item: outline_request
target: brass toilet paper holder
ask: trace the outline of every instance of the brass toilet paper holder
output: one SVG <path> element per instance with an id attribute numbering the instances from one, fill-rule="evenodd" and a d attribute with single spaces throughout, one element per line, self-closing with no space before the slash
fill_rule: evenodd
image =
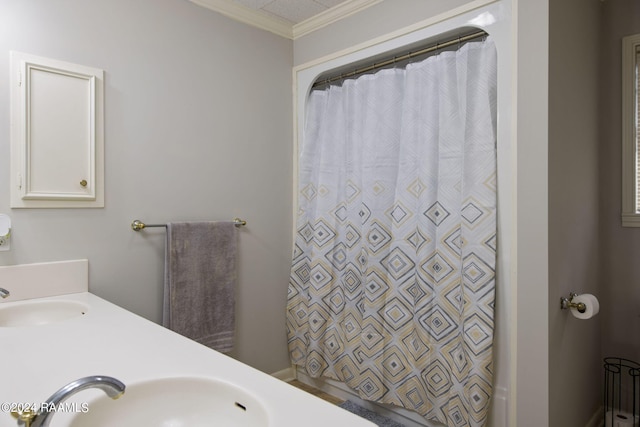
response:
<path id="1" fill-rule="evenodd" d="M 576 303 L 572 302 L 573 298 L 577 296 L 578 296 L 578 294 L 574 292 L 570 292 L 569 297 L 570 298 L 562 297 L 560 299 L 560 307 L 561 309 L 565 309 L 576 308 L 580 313 L 584 313 L 586 310 L 586 305 L 582 302 Z"/>

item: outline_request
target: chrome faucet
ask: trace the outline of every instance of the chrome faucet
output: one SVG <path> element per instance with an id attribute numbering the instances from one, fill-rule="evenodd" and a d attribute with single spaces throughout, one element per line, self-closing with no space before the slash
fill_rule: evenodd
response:
<path id="1" fill-rule="evenodd" d="M 23 414 L 18 419 L 18 425 L 29 427 L 48 427 L 56 407 L 68 398 L 78 392 L 90 388 L 98 388 L 104 391 L 110 398 L 115 399 L 119 398 L 125 392 L 125 385 L 117 379 L 106 376 L 89 376 L 74 381 L 66 385 L 54 393 L 46 402 L 42 404 L 40 410 L 33 415 L 27 415 Z"/>
<path id="2" fill-rule="evenodd" d="M 9 295 L 10 297 L 10 292 L 7 290 L 3 288 L 0 288 L 0 297 L 4 298 L 3 299 L 8 297 Z"/>

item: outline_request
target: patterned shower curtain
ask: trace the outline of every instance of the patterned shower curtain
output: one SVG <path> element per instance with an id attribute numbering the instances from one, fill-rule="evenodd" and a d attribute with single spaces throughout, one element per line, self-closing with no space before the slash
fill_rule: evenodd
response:
<path id="1" fill-rule="evenodd" d="M 345 382 L 364 399 L 402 406 L 451 426 L 483 426 L 486 422 L 492 390 L 492 351 L 494 318 L 496 239 L 496 49 L 489 37 L 486 41 L 469 43 L 454 52 L 444 52 L 401 68 L 388 69 L 310 93 L 299 167 L 299 200 L 296 237 L 288 295 L 287 326 L 290 358 L 312 377 L 323 376 Z"/>

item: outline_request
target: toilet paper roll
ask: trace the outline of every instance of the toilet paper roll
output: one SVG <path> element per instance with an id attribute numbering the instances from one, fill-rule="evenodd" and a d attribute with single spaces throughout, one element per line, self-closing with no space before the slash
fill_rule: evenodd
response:
<path id="1" fill-rule="evenodd" d="M 574 297 L 571 302 L 576 304 L 585 303 L 586 309 L 583 314 L 576 308 L 571 308 L 571 312 L 573 316 L 579 319 L 588 319 L 593 317 L 598 314 L 599 310 L 599 304 L 598 300 L 594 295 L 590 294 L 583 294 Z"/>
<path id="2" fill-rule="evenodd" d="M 626 412 L 620 411 L 607 411 L 605 418 L 605 427 L 638 427 L 639 421 L 639 416 L 635 416 L 635 421 L 633 415 Z"/>

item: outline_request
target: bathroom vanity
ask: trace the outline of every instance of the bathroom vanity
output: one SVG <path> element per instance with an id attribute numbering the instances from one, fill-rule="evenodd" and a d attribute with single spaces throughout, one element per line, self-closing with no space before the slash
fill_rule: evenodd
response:
<path id="1" fill-rule="evenodd" d="M 29 405 L 42 406 L 52 394 L 72 381 L 89 376 L 109 376 L 121 381 L 126 387 L 124 394 L 116 400 L 108 397 L 103 390 L 92 387 L 70 394 L 53 411 L 50 426 L 55 427 L 141 426 L 183 425 L 192 427 L 216 425 L 235 426 L 337 426 L 366 427 L 374 424 L 218 352 L 201 345 L 87 292 L 86 283 L 77 285 L 85 291 L 52 295 L 52 286 L 39 291 L 40 284 L 30 289 L 31 277 L 13 283 L 16 272 L 9 267 L 0 267 L 0 287 L 7 289 L 11 295 L 0 300 L 0 333 L 2 369 L 0 384 L 0 427 L 16 426 L 17 422 L 9 412 Z M 46 296 L 33 297 L 39 293 Z"/>

